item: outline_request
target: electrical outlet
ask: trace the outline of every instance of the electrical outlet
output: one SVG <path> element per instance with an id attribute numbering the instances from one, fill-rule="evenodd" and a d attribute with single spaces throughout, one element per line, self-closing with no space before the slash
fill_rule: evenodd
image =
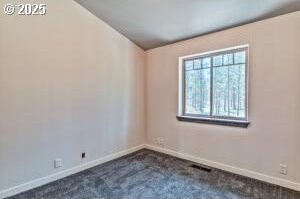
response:
<path id="1" fill-rule="evenodd" d="M 280 164 L 280 174 L 285 175 L 287 175 L 287 165 L 285 164 Z"/>
<path id="2" fill-rule="evenodd" d="M 164 146 L 164 139 L 162 138 L 160 138 L 160 146 Z"/>
<path id="3" fill-rule="evenodd" d="M 155 140 L 156 145 L 160 146 L 164 146 L 164 139 L 160 137 Z"/>
<path id="4" fill-rule="evenodd" d="M 82 159 L 85 159 L 86 157 L 86 153 L 85 152 L 81 154 Z"/>
<path id="5" fill-rule="evenodd" d="M 62 167 L 62 159 L 55 159 L 54 162 L 54 168 L 58 168 Z"/>

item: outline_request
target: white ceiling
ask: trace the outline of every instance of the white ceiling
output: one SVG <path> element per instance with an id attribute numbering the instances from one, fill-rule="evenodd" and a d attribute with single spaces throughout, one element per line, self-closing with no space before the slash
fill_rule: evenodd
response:
<path id="1" fill-rule="evenodd" d="M 149 49 L 205 34 L 240 25 L 300 10 L 300 0 L 74 0 L 85 7 L 91 12 L 144 49 Z"/>

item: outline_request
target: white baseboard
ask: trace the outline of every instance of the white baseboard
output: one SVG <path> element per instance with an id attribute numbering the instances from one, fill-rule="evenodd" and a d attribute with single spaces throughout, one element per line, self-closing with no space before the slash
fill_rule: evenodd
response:
<path id="1" fill-rule="evenodd" d="M 137 151 L 146 148 L 152 150 L 170 155 L 176 157 L 191 161 L 208 166 L 237 174 L 266 182 L 284 187 L 298 191 L 300 191 L 300 183 L 294 182 L 276 177 L 270 176 L 256 172 L 243 169 L 220 163 L 181 153 L 172 150 L 151 145 L 146 144 L 138 146 L 103 157 L 97 160 L 92 161 L 69 169 L 44 177 L 10 188 L 5 190 L 0 191 L 0 199 L 12 196 L 22 192 L 27 191 L 60 179 L 85 170 L 104 163 L 110 161 Z"/>
<path id="2" fill-rule="evenodd" d="M 85 170 L 104 163 L 118 158 L 129 154 L 139 150 L 145 148 L 145 145 L 141 145 L 126 150 L 103 157 L 97 160 L 92 161 L 72 168 L 44 177 L 25 183 L 5 190 L 0 191 L 0 199 L 1 199 L 12 196 L 25 191 L 35 188 L 63 178 L 71 175 Z"/>
<path id="3" fill-rule="evenodd" d="M 248 177 L 255 179 L 284 187 L 298 191 L 300 191 L 300 183 L 296 182 L 294 182 L 276 177 L 270 176 L 260 173 L 243 169 L 224 164 L 204 159 L 189 155 L 181 153 L 168 149 L 147 144 L 147 145 L 144 146 L 148 149 L 163 153 L 183 159 L 208 166 L 226 171 L 240 175 Z"/>

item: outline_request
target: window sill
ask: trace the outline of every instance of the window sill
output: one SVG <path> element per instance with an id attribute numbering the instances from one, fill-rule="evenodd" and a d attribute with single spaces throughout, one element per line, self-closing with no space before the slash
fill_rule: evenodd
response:
<path id="1" fill-rule="evenodd" d="M 246 121 L 230 120 L 223 119 L 209 118 L 192 117 L 188 116 L 177 116 L 178 121 L 187 122 L 202 123 L 207 124 L 211 124 L 227 126 L 239 127 L 244 128 L 248 128 L 250 122 Z"/>

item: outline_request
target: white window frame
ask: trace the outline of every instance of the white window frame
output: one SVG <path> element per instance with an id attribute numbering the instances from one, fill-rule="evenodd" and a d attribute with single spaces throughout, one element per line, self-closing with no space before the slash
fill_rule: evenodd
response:
<path id="1" fill-rule="evenodd" d="M 179 78 L 178 85 L 178 114 L 177 118 L 181 121 L 185 121 L 205 123 L 220 124 L 224 125 L 235 126 L 248 127 L 249 123 L 248 121 L 249 117 L 249 46 L 247 43 L 246 45 L 242 45 L 228 48 L 220 49 L 203 53 L 196 54 L 185 56 L 179 57 L 179 75 L 178 80 Z M 198 58 L 207 57 L 212 57 L 219 54 L 225 54 L 229 51 L 230 52 L 239 51 L 244 49 L 246 52 L 246 60 L 245 67 L 246 83 L 245 110 L 245 116 L 244 118 L 217 116 L 210 116 L 196 115 L 185 114 L 185 67 L 184 65 L 186 60 L 194 59 Z M 211 107 L 213 106 L 211 103 Z M 212 104 L 212 98 L 211 101 Z"/>

